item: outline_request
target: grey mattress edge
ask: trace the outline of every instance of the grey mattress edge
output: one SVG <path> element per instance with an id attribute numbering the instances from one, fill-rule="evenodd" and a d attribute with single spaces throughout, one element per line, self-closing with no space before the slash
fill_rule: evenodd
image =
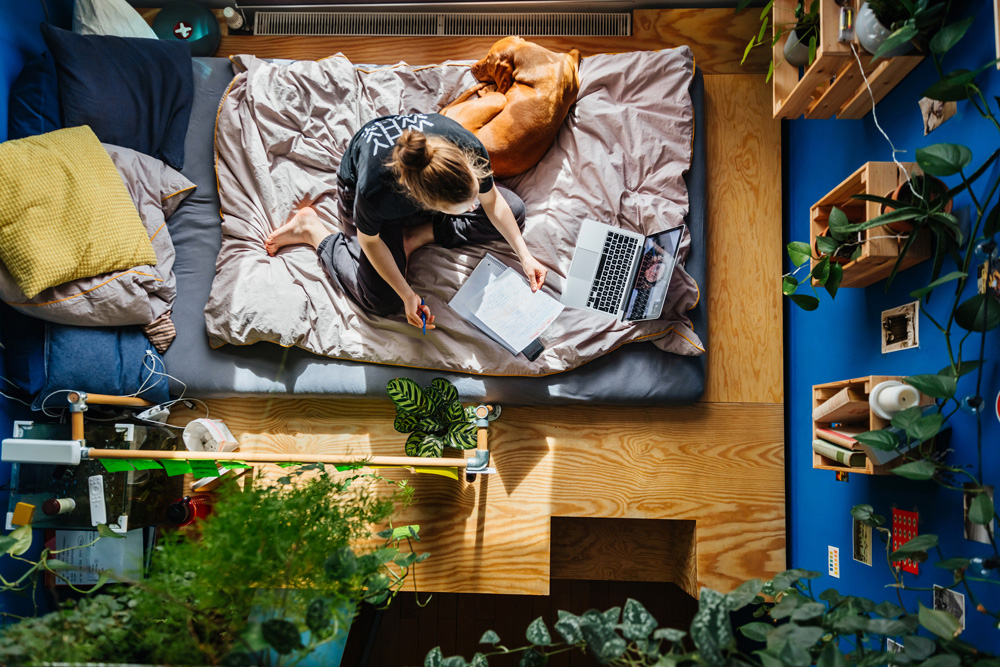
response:
<path id="1" fill-rule="evenodd" d="M 490 401 L 505 404 L 592 404 L 665 405 L 697 402 L 704 390 L 706 357 L 685 357 L 664 352 L 648 342 L 631 343 L 571 371 L 540 377 L 495 377 L 399 367 L 321 357 L 298 348 L 283 348 L 270 343 L 210 348 L 203 315 L 214 273 L 221 235 L 213 149 L 215 122 L 219 103 L 232 78 L 231 62 L 223 58 L 194 58 L 195 98 L 185 146 L 186 163 L 182 173 L 198 186 L 167 222 L 176 251 L 177 298 L 172 315 L 178 336 L 164 356 L 173 395 L 206 398 L 285 396 L 359 398 L 384 397 L 387 381 L 405 375 L 426 386 L 435 376 L 452 380 L 464 401 Z M 706 181 L 703 78 L 698 69 L 690 90 L 695 113 L 695 135 L 692 165 L 685 177 L 689 188 L 690 210 L 687 222 L 692 236 L 692 248 L 686 267 L 701 289 L 701 300 L 690 313 L 694 328 L 707 346 L 706 305 L 705 187 Z"/>

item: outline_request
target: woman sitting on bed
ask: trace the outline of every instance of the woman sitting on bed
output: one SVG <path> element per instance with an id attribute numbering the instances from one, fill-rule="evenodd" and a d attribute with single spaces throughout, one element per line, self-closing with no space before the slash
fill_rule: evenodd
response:
<path id="1" fill-rule="evenodd" d="M 325 269 L 364 310 L 377 315 L 390 315 L 403 307 L 408 323 L 422 328 L 421 312 L 427 319 L 427 328 L 433 328 L 434 316 L 404 278 L 407 262 L 413 250 L 433 242 L 448 248 L 505 239 L 518 256 L 533 292 L 543 285 L 547 271 L 529 252 L 521 234 L 525 216 L 524 204 L 516 194 L 494 183 L 487 152 L 479 140 L 456 122 L 438 114 L 411 114 L 381 117 L 366 124 L 350 141 L 338 172 L 339 212 L 346 229 L 357 226 L 356 240 L 342 233 L 329 234 L 312 207 L 299 208 L 288 222 L 268 236 L 264 246 L 271 256 L 284 245 L 307 243 L 313 245 Z"/>

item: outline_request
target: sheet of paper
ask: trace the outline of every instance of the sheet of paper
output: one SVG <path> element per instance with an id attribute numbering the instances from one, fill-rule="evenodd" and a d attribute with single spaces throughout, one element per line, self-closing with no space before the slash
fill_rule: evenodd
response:
<path id="1" fill-rule="evenodd" d="M 542 292 L 532 292 L 530 288 L 518 274 L 513 271 L 507 271 L 488 283 L 483 292 L 483 298 L 476 306 L 474 314 L 513 349 L 522 351 L 549 326 L 563 309 L 563 304 Z"/>

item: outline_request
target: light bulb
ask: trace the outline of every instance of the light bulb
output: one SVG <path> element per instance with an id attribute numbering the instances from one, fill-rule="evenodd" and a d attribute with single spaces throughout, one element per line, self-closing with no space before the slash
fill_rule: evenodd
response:
<path id="1" fill-rule="evenodd" d="M 972 395 L 968 395 L 961 399 L 960 406 L 963 411 L 969 414 L 976 415 L 981 411 L 984 405 L 984 401 L 981 396 Z"/>

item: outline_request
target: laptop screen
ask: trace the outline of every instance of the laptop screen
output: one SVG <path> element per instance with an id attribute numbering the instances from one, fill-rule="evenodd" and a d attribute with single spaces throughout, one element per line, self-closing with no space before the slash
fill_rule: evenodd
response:
<path id="1" fill-rule="evenodd" d="M 646 237 L 638 268 L 631 293 L 627 299 L 623 320 L 629 321 L 655 319 L 659 317 L 674 268 L 676 253 L 680 243 L 684 227 L 682 225 Z"/>

